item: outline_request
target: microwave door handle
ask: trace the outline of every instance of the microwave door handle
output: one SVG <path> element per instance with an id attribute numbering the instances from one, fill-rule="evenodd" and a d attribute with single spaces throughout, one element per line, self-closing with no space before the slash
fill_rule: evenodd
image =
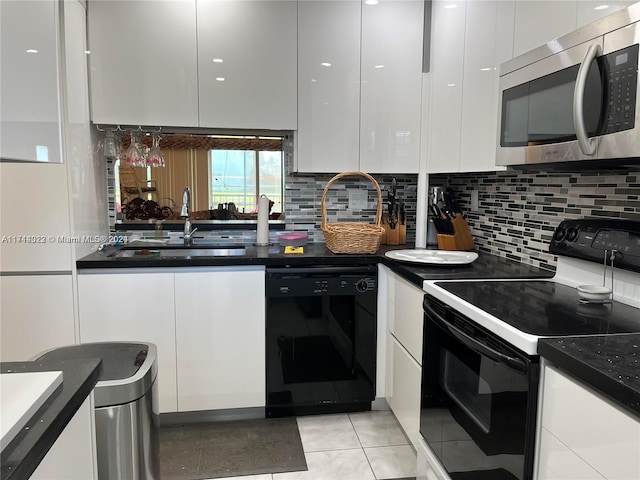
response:
<path id="1" fill-rule="evenodd" d="M 503 363 L 512 369 L 523 373 L 527 373 L 527 364 L 522 360 L 497 351 L 473 338 L 466 333 L 446 321 L 425 302 L 423 305 L 427 315 L 431 321 L 446 332 L 450 333 L 466 346 L 479 354 L 487 357 L 496 362 Z"/>
<path id="2" fill-rule="evenodd" d="M 573 103 L 573 113 L 574 125 L 579 146 L 584 155 L 594 155 L 596 148 L 596 142 L 588 138 L 584 119 L 583 108 L 584 97 L 586 86 L 586 82 L 590 67 L 594 59 L 602 53 L 602 49 L 600 44 L 592 44 L 589 47 L 581 65 L 580 65 L 576 80 Z"/>

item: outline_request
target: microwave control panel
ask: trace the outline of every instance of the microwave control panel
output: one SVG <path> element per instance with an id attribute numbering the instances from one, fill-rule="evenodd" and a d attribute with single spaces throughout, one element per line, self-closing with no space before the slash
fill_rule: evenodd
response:
<path id="1" fill-rule="evenodd" d="M 608 87 L 604 92 L 607 96 L 604 132 L 606 134 L 632 129 L 635 125 L 636 95 L 638 83 L 638 58 L 639 44 L 630 46 L 603 56 L 604 65 L 604 79 Z"/>

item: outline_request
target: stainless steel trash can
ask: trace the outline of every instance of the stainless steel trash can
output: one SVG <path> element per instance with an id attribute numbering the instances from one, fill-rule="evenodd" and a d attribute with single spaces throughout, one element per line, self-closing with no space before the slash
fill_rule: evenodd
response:
<path id="1" fill-rule="evenodd" d="M 157 378 L 157 353 L 156 346 L 149 343 L 108 342 L 104 343 L 90 343 L 52 349 L 39 355 L 36 359 L 61 360 L 75 358 L 102 358 L 103 372 L 94 390 L 98 473 L 99 480 L 154 480 L 160 478 L 159 442 L 159 420 Z"/>

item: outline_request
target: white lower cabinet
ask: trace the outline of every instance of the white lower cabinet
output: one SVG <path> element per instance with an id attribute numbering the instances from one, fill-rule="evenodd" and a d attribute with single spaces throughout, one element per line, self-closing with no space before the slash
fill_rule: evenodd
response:
<path id="1" fill-rule="evenodd" d="M 153 343 L 157 346 L 158 366 L 159 408 L 161 413 L 177 411 L 176 378 L 176 366 L 174 280 L 174 273 L 155 269 L 150 269 L 124 273 L 122 269 L 92 273 L 79 273 L 78 280 L 80 338 L 81 343 L 114 341 L 145 342 Z"/>
<path id="2" fill-rule="evenodd" d="M 163 413 L 265 406 L 265 268 L 261 267 L 222 267 L 182 268 L 176 271 L 165 269 L 142 269 L 127 273 L 120 269 L 81 273 L 78 277 L 81 343 L 114 341 L 151 342 L 158 347 L 159 410 Z"/>
<path id="3" fill-rule="evenodd" d="M 422 307 L 423 291 L 387 269 L 387 308 L 386 312 L 388 329 L 387 335 L 386 382 L 385 389 L 387 401 L 391 409 L 414 446 L 417 448 L 419 439 L 419 424 L 423 323 L 423 312 Z"/>
<path id="4" fill-rule="evenodd" d="M 93 393 L 83 403 L 64 429 L 31 476 L 29 480 L 90 480 L 97 479 L 96 447 L 95 434 Z"/>
<path id="5" fill-rule="evenodd" d="M 388 333 L 388 343 L 389 355 L 387 369 L 388 374 L 387 385 L 387 401 L 397 419 L 414 446 L 418 444 L 420 435 L 419 428 L 421 373 L 421 366 L 396 339 L 393 335 Z"/>
<path id="6" fill-rule="evenodd" d="M 217 267 L 175 274 L 178 411 L 191 411 L 265 406 L 265 374 L 265 267 Z"/>
<path id="7" fill-rule="evenodd" d="M 627 480 L 640 478 L 640 419 L 625 411 L 555 367 L 547 365 L 544 369 L 543 391 L 541 406 L 538 458 L 537 462 L 538 480 L 590 479 Z"/>

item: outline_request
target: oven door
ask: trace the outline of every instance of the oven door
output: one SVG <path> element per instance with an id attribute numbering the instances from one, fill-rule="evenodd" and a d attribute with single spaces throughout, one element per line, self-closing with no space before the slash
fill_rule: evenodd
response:
<path id="1" fill-rule="evenodd" d="M 420 433 L 452 479 L 479 480 L 531 479 L 533 468 L 536 404 L 539 369 L 537 358 L 531 358 L 514 349 L 433 297 L 426 294 L 424 304 L 425 309 L 420 425 Z"/>

